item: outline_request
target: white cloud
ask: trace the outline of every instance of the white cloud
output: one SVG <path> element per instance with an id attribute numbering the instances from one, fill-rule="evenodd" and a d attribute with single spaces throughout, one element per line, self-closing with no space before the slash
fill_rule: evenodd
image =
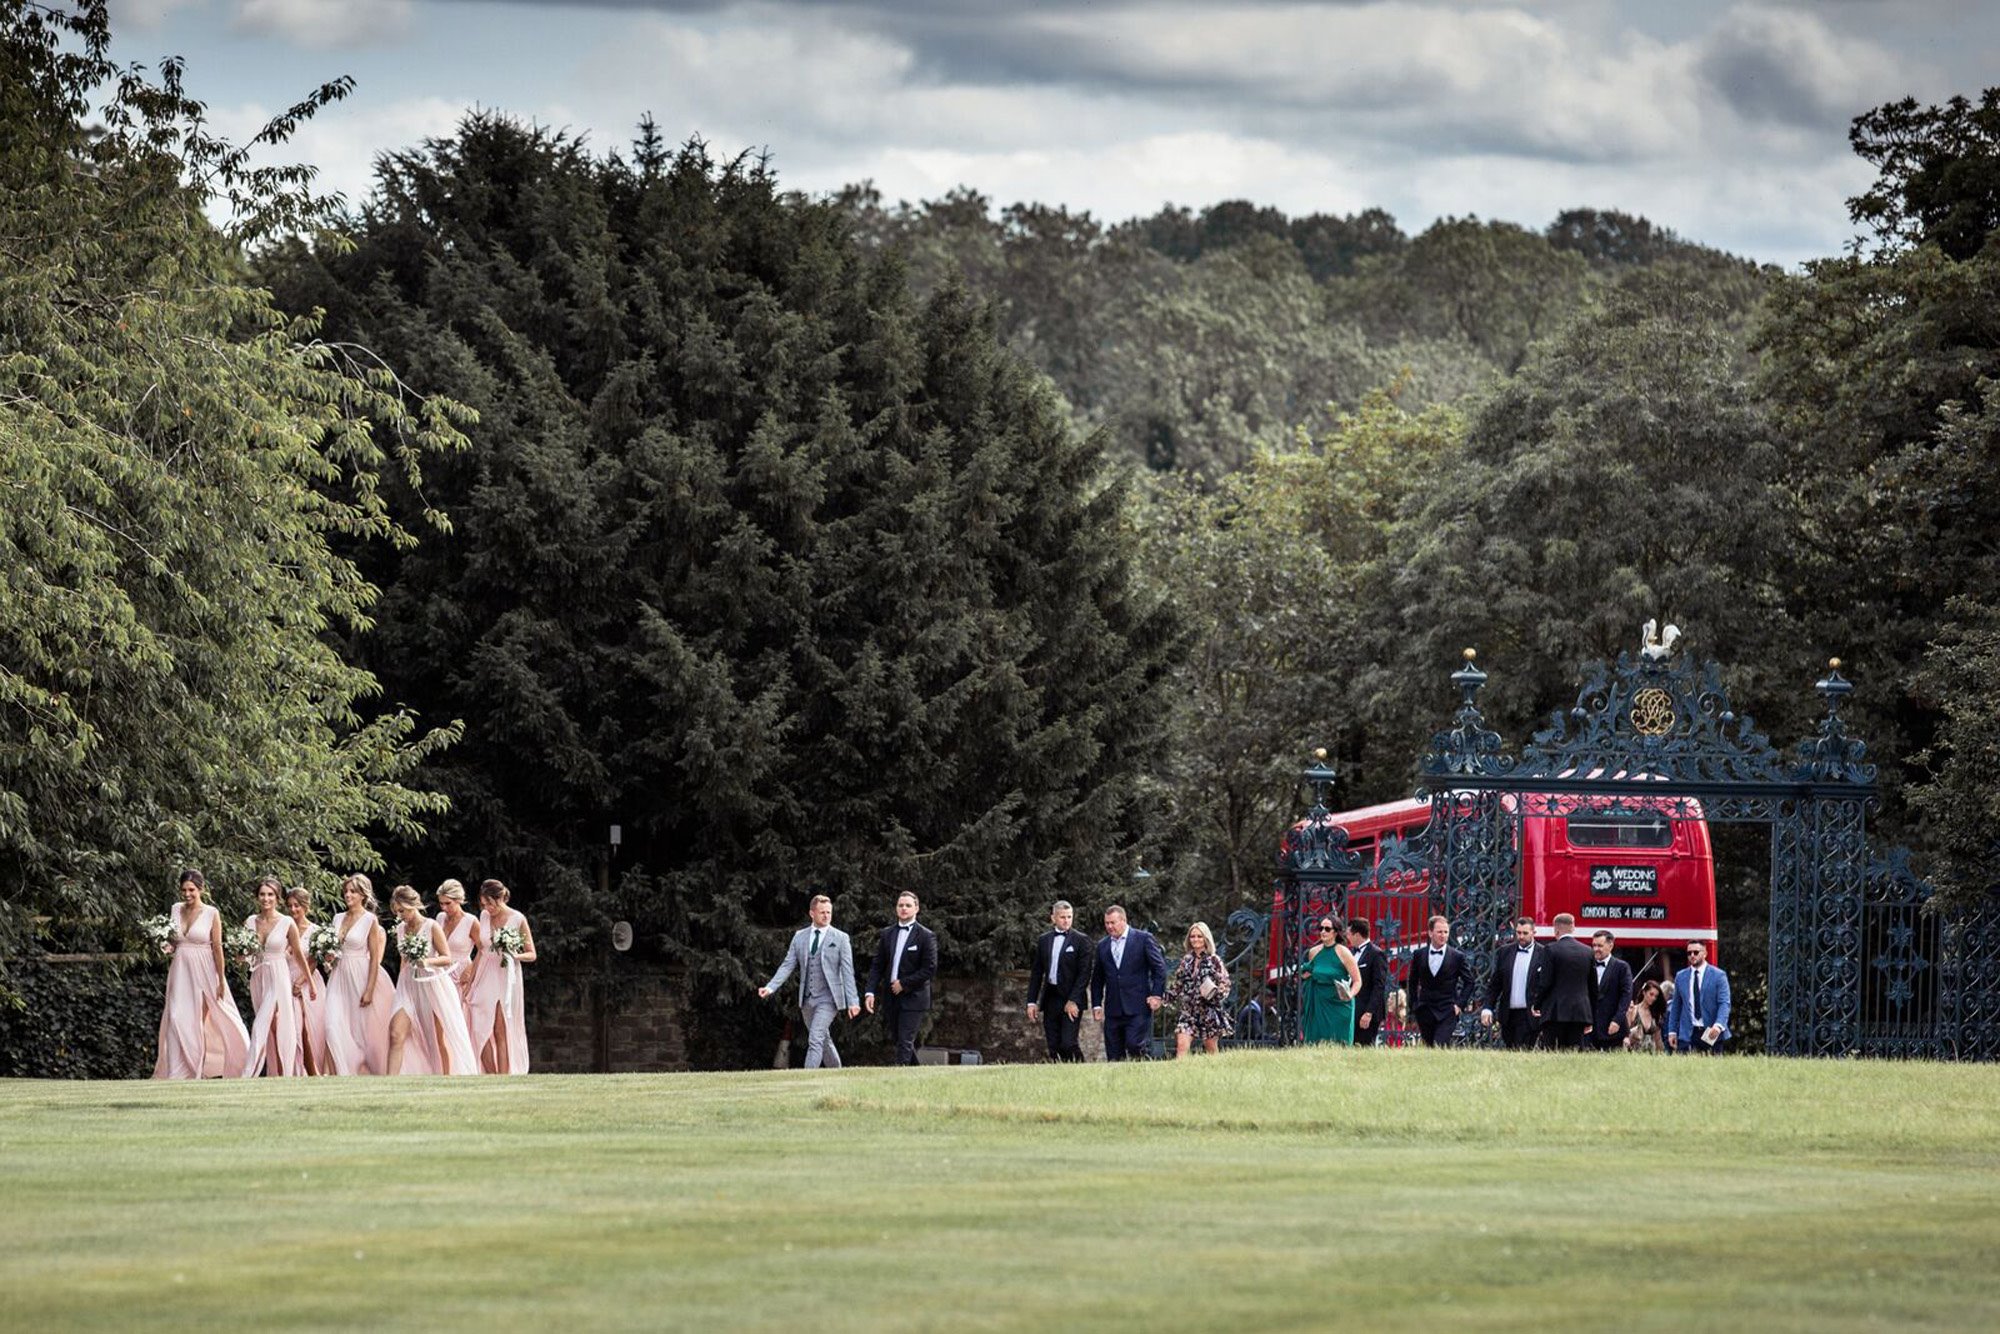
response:
<path id="1" fill-rule="evenodd" d="M 263 36 L 278 37 L 311 49 L 350 48 L 384 44 L 400 38 L 411 28 L 412 0 L 239 0 L 234 25 L 241 30 Z"/>
<path id="2" fill-rule="evenodd" d="M 448 132 L 473 101 L 586 136 L 598 151 L 626 145 L 642 112 L 653 112 L 670 141 L 698 132 L 721 154 L 768 146 L 784 184 L 813 191 L 871 178 L 888 198 L 934 198 L 965 184 L 997 200 L 1063 204 L 1111 219 L 1240 197 L 1298 212 L 1388 208 L 1413 232 L 1440 215 L 1474 213 L 1540 227 L 1564 207 L 1597 206 L 1643 213 L 1691 238 L 1785 261 L 1836 251 L 1847 233 L 1844 202 L 1869 176 L 1845 145 L 1845 118 L 1881 101 L 1934 86 L 1916 63 L 1819 11 L 1761 3 L 1687 12 L 1671 25 L 1635 26 L 1629 7 L 1597 0 L 1530 6 L 1485 0 L 1138 5 L 937 10 L 725 0 L 674 12 L 567 8 L 558 23 L 543 11 L 468 5 L 439 9 L 463 20 L 448 31 L 429 23 L 363 89 L 404 97 L 381 106 L 363 98 L 325 110 L 282 156 L 319 162 L 325 185 L 359 199 L 371 185 L 373 154 Z M 357 9 L 332 28 L 291 28 L 284 42 L 353 40 Z M 271 22 L 305 13 L 304 0 L 246 0 Z M 406 0 L 367 0 L 387 29 L 407 16 Z M 510 26 L 534 20 L 536 38 L 510 40 Z"/>
<path id="3" fill-rule="evenodd" d="M 1108 222 L 1150 214 L 1169 203 L 1200 206 L 1229 198 L 1251 198 L 1295 212 L 1357 212 L 1380 201 L 1357 186 L 1358 174 L 1325 155 L 1269 141 L 1203 132 L 1138 137 L 1106 147 L 1055 147 L 984 151 L 883 148 L 835 167 L 798 173 L 791 183 L 826 192 L 857 179 L 873 179 L 889 200 L 937 198 L 960 184 L 970 184 L 1002 205 L 1015 202 L 1067 202 Z"/>
<path id="4" fill-rule="evenodd" d="M 424 139 L 448 136 L 467 113 L 469 107 L 453 99 L 432 96 L 376 105 L 349 102 L 325 108 L 299 126 L 290 141 L 257 154 L 257 165 L 300 162 L 312 164 L 319 170 L 314 187 L 321 194 L 339 193 L 351 204 L 358 204 L 372 189 L 375 159 L 382 153 L 416 147 Z M 210 109 L 214 128 L 235 143 L 246 142 L 278 109 L 255 103 Z"/>
<path id="5" fill-rule="evenodd" d="M 208 0 L 109 0 L 109 10 L 114 31 L 121 32 L 129 27 L 148 32 L 157 31 L 178 11 L 204 8 Z"/>

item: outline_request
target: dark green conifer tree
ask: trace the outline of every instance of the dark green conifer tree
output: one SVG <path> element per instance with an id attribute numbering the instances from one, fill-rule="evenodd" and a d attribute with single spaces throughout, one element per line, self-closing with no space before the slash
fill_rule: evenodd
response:
<path id="1" fill-rule="evenodd" d="M 643 945 L 686 963 L 697 990 L 740 994 L 767 970 L 813 887 L 834 893 L 849 928 L 882 919 L 897 888 L 918 888 L 951 968 L 1011 963 L 1024 931 L 1058 894 L 1092 903 L 1129 879 L 1141 816 L 1138 781 L 1162 745 L 1161 683 L 1176 642 L 1168 617 L 1135 593 L 1122 526 L 1123 498 L 1096 439 L 1078 436 L 1050 385 L 1000 346 L 985 310 L 954 285 L 913 306 L 895 259 L 864 254 L 841 210 L 783 193 L 760 161 L 715 162 L 698 142 L 669 153 L 649 123 L 630 158 L 593 159 L 573 139 L 481 115 L 448 140 L 386 159 L 349 253 L 293 248 L 269 268 L 280 295 L 394 350 L 414 381 L 451 393 L 482 413 L 469 452 L 428 473 L 421 503 L 449 509 L 458 535 L 374 568 L 385 592 L 368 658 L 394 698 L 466 718 L 466 739 L 433 772 L 455 811 L 409 859 L 462 876 L 496 874 L 519 887 L 541 937 L 563 950 L 588 943 L 615 917 L 634 921 Z M 608 894 L 593 887 L 610 823 L 624 831 Z"/>

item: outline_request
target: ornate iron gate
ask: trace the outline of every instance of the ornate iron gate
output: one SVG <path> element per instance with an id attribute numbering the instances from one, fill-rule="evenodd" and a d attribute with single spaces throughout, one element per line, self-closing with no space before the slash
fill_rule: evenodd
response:
<path id="1" fill-rule="evenodd" d="M 1866 819 L 1877 798 L 1876 771 L 1839 712 L 1852 688 L 1834 659 L 1815 687 L 1826 709 L 1815 731 L 1788 760 L 1730 703 L 1717 663 L 1676 657 L 1647 625 L 1643 648 L 1592 668 L 1570 709 L 1513 754 L 1478 709 L 1478 696 L 1488 679 L 1471 649 L 1451 679 L 1461 698 L 1451 726 L 1435 735 L 1420 767 L 1431 818 L 1424 832 L 1370 867 L 1348 867 L 1314 882 L 1285 867 L 1286 923 L 1300 926 L 1311 885 L 1326 883 L 1357 900 L 1420 882 L 1482 974 L 1520 901 L 1521 820 L 1587 810 L 1661 813 L 1673 818 L 1768 825 L 1771 845 L 1768 1051 L 1793 1055 L 1897 1055 L 1971 1059 L 2000 1059 L 2000 899 L 1961 910 L 1938 911 L 1931 888 L 1910 872 L 1906 852 L 1872 853 Z M 1319 831 L 1326 813 L 1322 783 L 1305 831 Z M 1329 855 L 1346 847 L 1332 827 L 1319 835 Z"/>

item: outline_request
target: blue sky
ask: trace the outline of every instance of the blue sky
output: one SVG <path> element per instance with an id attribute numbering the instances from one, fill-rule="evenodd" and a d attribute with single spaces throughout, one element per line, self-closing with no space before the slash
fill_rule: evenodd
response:
<path id="1" fill-rule="evenodd" d="M 469 107 L 484 107 L 583 134 L 599 149 L 622 146 L 648 110 L 671 140 L 699 134 L 722 151 L 767 147 L 784 184 L 816 193 L 868 178 L 891 200 L 933 198 L 963 184 L 996 199 L 1066 204 L 1108 220 L 1238 197 L 1300 213 L 1386 207 L 1412 233 L 1439 216 L 1474 214 L 1542 227 L 1566 206 L 1619 207 L 1694 239 L 1781 264 L 1836 252 L 1851 233 L 1843 202 L 1871 179 L 1845 141 L 1850 118 L 1887 99 L 1975 94 L 2000 73 L 2000 7 L 1938 0 L 1795 0 L 1755 4 L 1564 0 L 1532 4 L 1418 0 L 1135 3 L 1130 0 L 539 0 L 112 0 L 119 56 L 143 63 L 178 54 L 217 124 L 240 137 L 325 78 L 352 74 L 357 92 L 300 131 L 288 156 L 317 165 L 323 185 L 357 199 L 367 192 L 374 155 L 448 133 Z"/>

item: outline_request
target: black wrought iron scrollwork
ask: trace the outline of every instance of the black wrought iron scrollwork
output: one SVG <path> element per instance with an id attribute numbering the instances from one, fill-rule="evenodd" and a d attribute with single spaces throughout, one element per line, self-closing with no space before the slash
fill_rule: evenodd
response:
<path id="1" fill-rule="evenodd" d="M 1384 897 L 1398 888 L 1423 895 L 1452 919 L 1459 943 L 1480 947 L 1502 933 L 1520 897 L 1520 821 L 1579 813 L 1766 824 L 1771 830 L 1768 1051 L 1796 1055 L 1897 1055 L 2000 1060 L 2000 890 L 1969 906 L 1942 910 L 1901 849 L 1875 855 L 1866 829 L 1878 778 L 1864 742 L 1850 734 L 1840 709 L 1853 688 L 1835 659 L 1814 687 L 1825 702 L 1825 716 L 1789 761 L 1729 699 L 1718 664 L 1671 657 L 1672 637 L 1655 640 L 1648 625 L 1645 649 L 1590 668 L 1572 706 L 1515 754 L 1487 723 L 1477 701 L 1488 679 L 1470 650 L 1450 679 L 1459 699 L 1450 727 L 1434 735 L 1421 767 L 1431 820 L 1409 847 L 1385 843 L 1375 863 L 1353 878 L 1322 798 L 1301 827 L 1294 872 L 1338 884 L 1387 924 L 1410 916 Z M 1315 841 L 1322 816 L 1328 826 L 1323 847 Z"/>
<path id="2" fill-rule="evenodd" d="M 1871 785 L 1876 781 L 1877 765 L 1863 762 L 1868 748 L 1865 743 L 1849 734 L 1839 713 L 1840 705 L 1854 687 L 1839 673 L 1840 659 L 1830 660 L 1828 675 L 1817 682 L 1815 688 L 1826 701 L 1826 713 L 1815 736 L 1799 743 L 1799 762 L 1793 773 L 1798 781 L 1823 784 L 1842 783 Z"/>
<path id="3" fill-rule="evenodd" d="M 1468 648 L 1464 654 L 1464 663 L 1450 678 L 1460 692 L 1461 700 L 1450 729 L 1435 734 L 1421 766 L 1426 778 L 1460 775 L 1505 773 L 1514 763 L 1506 754 L 1499 734 L 1488 727 L 1477 703 L 1478 693 L 1488 679 L 1486 673 L 1475 665 L 1476 651 Z"/>
<path id="4" fill-rule="evenodd" d="M 1362 877 L 1361 859 L 1348 844 L 1348 831 L 1336 822 L 1329 804 L 1338 775 L 1323 749 L 1315 751 L 1315 761 L 1302 775 L 1313 793 L 1312 806 L 1283 838 L 1278 857 L 1277 900 L 1278 972 L 1271 982 L 1279 1041 L 1288 1045 L 1298 1039 L 1299 987 L 1296 965 L 1310 942 L 1317 938 L 1316 921 L 1322 914 L 1342 915 L 1346 889 Z"/>
<path id="5" fill-rule="evenodd" d="M 1568 713 L 1554 713 L 1549 727 L 1537 732 L 1512 770 L 1513 777 L 1542 779 L 1599 775 L 1701 783 L 1788 783 L 1793 777 L 1779 754 L 1749 716 L 1733 709 L 1716 662 L 1676 658 L 1655 659 L 1623 652 L 1615 665 L 1595 664 Z"/>

